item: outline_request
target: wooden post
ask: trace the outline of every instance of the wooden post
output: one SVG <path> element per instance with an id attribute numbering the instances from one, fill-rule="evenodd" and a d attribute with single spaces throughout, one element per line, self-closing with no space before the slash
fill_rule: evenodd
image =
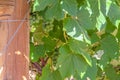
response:
<path id="1" fill-rule="evenodd" d="M 0 0 L 0 80 L 29 80 L 29 25 L 27 20 L 29 13 L 29 3 L 28 5 L 27 0 Z M 18 28 L 19 26 L 19 30 Z"/>

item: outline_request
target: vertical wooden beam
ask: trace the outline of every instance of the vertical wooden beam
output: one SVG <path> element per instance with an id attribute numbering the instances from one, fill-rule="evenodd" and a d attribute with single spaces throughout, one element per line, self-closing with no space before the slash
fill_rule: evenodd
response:
<path id="1" fill-rule="evenodd" d="M 5 70 L 4 65 L 5 60 L 4 59 L 5 55 L 3 55 L 3 51 L 5 46 L 7 43 L 8 29 L 7 24 L 5 23 L 0 23 L 0 35 L 1 33 L 0 40 L 0 80 L 3 80 L 4 71 L 3 70 L 4 68 Z"/>
<path id="2" fill-rule="evenodd" d="M 29 28 L 28 21 L 22 20 L 26 18 L 28 18 L 29 8 L 29 3 L 28 5 L 27 0 L 0 0 L 3 1 L 5 3 L 9 3 L 11 4 L 9 8 L 10 8 L 7 12 L 3 12 L 5 13 L 0 15 L 4 15 L 4 17 L 1 17 L 0 20 L 8 20 L 8 21 L 0 23 L 0 34 L 2 33 L 1 37 L 0 38 L 0 49 L 1 53 L 0 58 L 0 80 L 29 80 L 29 49 Z M 11 22 L 11 20 L 21 20 L 19 21 L 15 21 Z M 16 32 L 19 26 L 20 27 L 18 31 Z M 10 9 L 13 8 L 13 4 L 14 5 L 14 9 Z M 15 35 L 15 36 L 12 35 L 16 34 Z M 10 10 L 11 12 L 8 11 Z M 11 38 L 14 37 L 13 39 Z M 5 50 L 5 54 L 4 52 Z M 2 11 L 2 8 L 1 9 Z M 8 15 L 5 15 L 6 14 Z"/>

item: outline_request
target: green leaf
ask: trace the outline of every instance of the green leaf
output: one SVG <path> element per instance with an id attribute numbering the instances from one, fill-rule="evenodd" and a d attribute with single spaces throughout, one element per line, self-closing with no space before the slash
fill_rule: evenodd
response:
<path id="1" fill-rule="evenodd" d="M 100 2 L 100 10 L 105 17 L 106 15 L 106 0 L 99 0 Z"/>
<path id="2" fill-rule="evenodd" d="M 62 80 L 62 78 L 59 71 L 58 70 L 51 72 L 50 67 L 49 65 L 46 65 L 43 69 L 41 78 L 38 80 Z"/>
<path id="3" fill-rule="evenodd" d="M 45 50 L 44 45 L 37 45 L 39 46 L 35 46 L 35 53 L 33 54 L 38 54 L 37 58 L 38 57 L 44 57 L 45 55 Z"/>
<path id="4" fill-rule="evenodd" d="M 34 53 L 36 52 L 35 47 L 33 43 L 31 43 L 30 46 L 30 60 L 33 62 L 37 62 L 39 59 L 39 53 Z"/>
<path id="5" fill-rule="evenodd" d="M 93 33 L 91 36 L 91 43 L 94 44 L 94 43 L 99 41 L 99 38 L 96 33 Z"/>
<path id="6" fill-rule="evenodd" d="M 86 31 L 87 30 L 84 30 L 76 20 L 71 18 L 66 18 L 63 23 L 64 29 L 67 33 L 67 34 L 75 39 L 80 41 L 84 41 L 84 40 L 88 43 L 90 44 L 91 43 L 88 35 Z"/>
<path id="7" fill-rule="evenodd" d="M 81 79 L 83 80 L 87 80 L 88 77 L 90 80 L 96 80 L 97 72 L 97 65 L 96 64 L 97 62 L 94 58 L 92 61 L 92 66 L 90 66 L 88 67 L 86 72 L 83 78 Z"/>
<path id="8" fill-rule="evenodd" d="M 100 66 L 101 69 L 105 68 L 110 61 L 110 57 L 109 59 L 108 54 L 103 54 L 99 62 Z"/>
<path id="9" fill-rule="evenodd" d="M 86 61 L 90 66 L 91 64 L 91 59 L 89 53 L 88 54 L 86 50 L 87 48 L 87 44 L 83 42 L 72 39 L 70 39 L 68 44 L 70 48 L 72 51 L 73 52 L 74 52 L 83 56 Z"/>
<path id="10" fill-rule="evenodd" d="M 112 22 L 108 19 L 110 18 L 106 18 L 107 22 L 107 23 L 105 31 L 108 33 L 112 33 L 116 28 L 116 26 L 112 24 Z"/>
<path id="11" fill-rule="evenodd" d="M 59 1 L 56 2 L 58 3 L 56 3 L 50 7 L 48 9 L 45 14 L 45 18 L 49 20 L 51 20 L 55 18 L 55 19 L 59 20 L 64 18 L 64 12 L 63 12 L 61 7 L 59 3 Z"/>
<path id="12" fill-rule="evenodd" d="M 120 13 L 119 15 L 120 11 L 120 7 L 115 4 L 114 5 L 114 1 L 112 2 L 107 3 L 110 4 L 108 14 L 107 14 L 111 21 L 115 26 L 116 26 L 120 25 L 117 23 L 120 22 Z"/>
<path id="13" fill-rule="evenodd" d="M 115 57 L 115 55 L 117 55 L 119 51 L 119 46 L 114 36 L 110 35 L 106 35 L 105 38 L 102 39 L 101 44 L 101 48 L 105 51 L 103 52 L 109 56 L 109 58 L 111 58 Z"/>
<path id="14" fill-rule="evenodd" d="M 62 77 L 59 71 L 57 70 L 53 72 L 52 72 L 48 79 L 46 80 L 62 80 Z"/>
<path id="15" fill-rule="evenodd" d="M 65 46 L 61 47 L 59 51 L 60 51 L 61 55 L 59 56 L 57 66 L 59 66 L 59 70 L 63 78 L 67 77 L 71 77 L 70 76 L 75 74 L 77 71 L 77 74 L 81 75 L 82 73 L 86 71 L 88 65 L 84 58 L 79 54 L 77 54 L 71 51 L 68 45 L 63 45 Z"/>
<path id="16" fill-rule="evenodd" d="M 119 80 L 120 78 L 119 77 L 120 75 L 118 75 L 112 65 L 108 65 L 107 67 L 106 65 L 105 71 L 106 75 L 109 80 Z"/>
<path id="17" fill-rule="evenodd" d="M 90 16 L 89 16 L 92 23 L 94 27 L 95 27 L 100 31 L 106 27 L 106 20 L 105 19 L 107 11 L 106 10 L 106 4 L 107 4 L 106 0 L 87 0 L 87 7 L 86 7 L 88 10 L 90 14 Z"/>
<path id="18" fill-rule="evenodd" d="M 99 2 L 100 4 L 99 0 L 87 0 L 88 4 L 89 5 L 91 10 L 92 10 L 92 18 L 96 19 L 100 14 L 99 9 Z"/>
<path id="19" fill-rule="evenodd" d="M 33 18 L 37 19 L 35 21 L 31 21 L 32 30 L 30 31 L 33 33 L 30 37 L 35 39 L 31 41 L 33 42 L 37 42 L 38 45 L 36 47 L 35 45 L 30 43 L 30 60 L 33 62 L 37 62 L 42 57 L 50 57 L 50 63 L 52 61 L 54 62 L 49 64 L 51 65 L 46 64 L 46 66 L 42 68 L 42 75 L 38 75 L 38 80 L 63 80 L 66 78 L 70 79 L 71 76 L 73 76 L 75 80 L 96 80 L 98 76 L 102 79 L 105 76 L 106 79 L 113 80 L 120 80 L 120 73 L 115 71 L 113 66 L 110 65 L 111 60 L 112 60 L 119 57 L 119 53 L 120 31 L 120 7 L 116 4 L 115 0 L 34 0 L 31 2 L 33 6 L 31 10 L 33 10 L 31 13 Z M 99 58 L 97 62 L 92 56 L 91 58 L 93 52 L 93 57 Z M 55 54 L 57 53 L 57 57 L 55 57 L 56 55 Z M 94 52 L 96 53 L 94 57 Z M 57 58 L 57 60 L 55 59 L 53 58 Z M 89 53 L 90 51 L 91 55 Z M 105 74 L 102 73 L 105 72 Z M 93 45 L 90 44 L 92 43 Z M 59 53 L 58 51 L 59 48 Z M 54 65 L 54 70 L 53 68 Z M 98 74 L 96 73 L 99 72 Z"/>
<path id="20" fill-rule="evenodd" d="M 61 3 L 62 8 L 64 11 L 72 16 L 76 16 L 77 12 L 77 4 L 76 0 L 62 0 Z"/>
<path id="21" fill-rule="evenodd" d="M 85 7 L 82 7 L 77 14 L 78 20 L 81 26 L 86 29 L 88 30 L 91 29 L 95 29 L 95 27 L 92 22 L 90 18 L 90 14 L 89 14 L 88 10 L 85 9 Z"/>
<path id="22" fill-rule="evenodd" d="M 40 11 L 44 10 L 47 6 L 50 6 L 54 4 L 55 2 L 56 4 L 56 0 L 35 0 L 33 7 L 33 8 L 34 13 L 36 11 Z"/>
<path id="23" fill-rule="evenodd" d="M 53 51 L 56 45 L 56 41 L 54 40 L 50 37 L 45 37 L 41 40 L 44 42 L 44 46 L 45 52 L 49 52 Z"/>
<path id="24" fill-rule="evenodd" d="M 118 31 L 116 37 L 117 37 L 119 42 L 120 42 L 120 25 L 119 23 Z"/>
<path id="25" fill-rule="evenodd" d="M 96 26 L 97 20 L 97 19 L 99 16 L 100 14 L 99 7 L 98 3 L 99 5 L 99 0 L 87 0 L 87 4 L 88 4 L 90 11 L 89 9 L 89 13 L 91 10 L 91 17 L 90 15 L 91 19 L 91 20 L 94 25 L 95 26 Z"/>
<path id="26" fill-rule="evenodd" d="M 114 36 L 110 35 L 105 35 L 105 36 L 101 41 L 101 49 L 104 50 L 104 53 L 100 61 L 100 64 L 104 67 L 112 60 L 110 59 L 115 59 L 113 58 L 118 57 L 119 47 L 119 46 Z"/>
<path id="27" fill-rule="evenodd" d="M 51 66 L 47 65 L 43 68 L 42 75 L 40 78 L 40 80 L 48 80 L 49 77 L 48 77 L 50 73 L 51 72 L 50 67 Z"/>
<path id="28" fill-rule="evenodd" d="M 105 17 L 100 10 L 100 14 L 97 18 L 96 16 L 96 21 L 94 25 L 95 25 L 99 32 L 100 31 L 101 31 L 105 29 L 106 25 L 106 21 Z M 93 20 L 94 20 L 94 19 L 93 18 Z"/>
<path id="29" fill-rule="evenodd" d="M 45 52 L 46 53 L 53 51 L 56 45 L 56 41 L 49 37 L 44 37 L 42 38 L 43 44 L 37 45 L 39 46 L 34 46 L 32 43 L 31 45 L 30 49 L 31 47 L 31 51 L 30 54 L 31 52 L 30 57 L 32 61 L 33 62 L 37 62 L 38 61 L 40 57 L 44 57 L 45 56 Z"/>

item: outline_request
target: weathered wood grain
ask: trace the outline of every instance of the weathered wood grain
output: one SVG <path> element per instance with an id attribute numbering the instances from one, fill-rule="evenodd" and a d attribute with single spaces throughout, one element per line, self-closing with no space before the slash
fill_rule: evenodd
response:
<path id="1" fill-rule="evenodd" d="M 15 2 L 14 0 L 0 0 L 0 20 L 5 19 L 9 16 L 11 16 L 12 12 L 13 14 Z"/>
<path id="2" fill-rule="evenodd" d="M 15 22 L 11 22 L 7 21 L 5 22 L 1 22 L 0 25 L 0 80 L 29 80 L 29 48 L 29 28 L 28 21 L 24 21 L 21 27 L 12 41 L 6 50 L 6 51 L 4 54 L 2 51 L 5 47 L 15 32 L 18 27 L 21 23 L 21 21 Z M 0 20 L 22 20 L 26 14 L 28 15 L 30 14 L 27 14 L 29 10 L 29 4 L 27 4 L 27 0 L 0 0 Z M 28 18 L 28 17 L 29 16 L 25 17 Z"/>

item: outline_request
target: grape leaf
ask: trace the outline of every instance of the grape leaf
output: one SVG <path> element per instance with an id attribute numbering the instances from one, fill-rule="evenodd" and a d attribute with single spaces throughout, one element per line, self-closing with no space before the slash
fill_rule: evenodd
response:
<path id="1" fill-rule="evenodd" d="M 58 20 L 65 18 L 64 17 L 64 12 L 63 12 L 61 7 L 59 3 L 59 1 L 56 2 L 58 3 L 56 3 L 50 7 L 48 9 L 45 14 L 45 18 L 49 20 L 54 19 L 54 18 Z"/>
<path id="2" fill-rule="evenodd" d="M 84 40 L 88 43 L 90 44 L 90 42 L 91 44 L 90 39 L 86 31 L 87 30 L 84 30 L 76 20 L 71 18 L 66 18 L 63 23 L 64 29 L 67 33 L 67 34 L 77 40 L 84 41 Z"/>
<path id="3" fill-rule="evenodd" d="M 50 67 L 51 66 L 47 65 L 43 68 L 42 75 L 39 80 L 62 80 L 62 78 L 59 71 L 57 70 L 56 70 L 52 72 L 51 73 Z"/>
<path id="4" fill-rule="evenodd" d="M 53 51 L 56 45 L 56 41 L 49 37 L 43 37 L 42 40 L 43 42 L 44 43 L 36 46 L 35 47 L 32 43 L 30 46 L 30 50 L 31 48 L 30 53 L 30 57 L 32 62 L 37 62 L 38 61 L 40 57 L 44 57 L 45 56 L 45 52 L 46 53 Z"/>
<path id="5" fill-rule="evenodd" d="M 119 46 L 114 36 L 113 36 L 109 34 L 110 35 L 104 35 L 106 36 L 102 39 L 101 44 L 101 49 L 105 50 L 104 51 L 104 53 L 100 61 L 101 65 L 103 65 L 104 68 L 111 60 L 112 59 L 116 57 L 118 57 L 119 47 Z"/>
<path id="6" fill-rule="evenodd" d="M 91 11 L 91 16 L 90 17 L 92 18 L 90 18 L 93 24 L 93 26 L 96 26 L 97 20 L 97 19 L 99 16 L 100 14 L 99 7 L 98 3 L 99 5 L 99 1 L 97 0 L 87 0 L 87 3 L 90 8 L 88 9 L 90 9 L 89 12 Z"/>
<path id="7" fill-rule="evenodd" d="M 81 79 L 83 80 L 87 80 L 88 77 L 90 80 L 96 80 L 97 72 L 97 64 L 96 66 L 97 61 L 94 59 L 92 59 L 92 66 L 90 66 L 88 67 L 86 72 L 83 78 Z"/>
<path id="8" fill-rule="evenodd" d="M 110 80 L 118 80 L 120 79 L 119 75 L 120 73 L 115 71 L 113 67 L 110 65 L 110 61 L 114 59 L 119 57 L 119 52 L 120 30 L 120 7 L 115 2 L 119 0 L 34 0 L 33 3 L 33 7 L 32 16 L 36 19 L 37 19 L 35 22 L 31 20 L 31 25 L 35 27 L 37 29 L 35 30 L 31 30 L 33 34 L 30 38 L 34 38 L 34 41 L 32 39 L 32 42 L 37 42 L 38 43 L 37 47 L 30 43 L 30 58 L 32 62 L 34 62 L 38 61 L 40 57 L 45 57 L 45 59 L 47 55 L 51 61 L 50 65 L 47 65 L 50 63 L 46 63 L 46 65 L 43 69 L 42 70 L 42 75 L 40 75 L 40 79 L 38 78 L 40 80 L 63 80 L 66 78 L 70 79 L 71 76 L 73 76 L 75 80 L 96 80 L 98 76 L 102 79 L 104 77 Z M 95 55 L 99 58 L 97 62 L 94 58 L 89 56 Z M 56 52 L 58 53 L 57 58 L 57 65 L 55 57 L 56 58 L 57 57 L 53 56 Z M 52 28 L 46 28 L 45 29 L 46 25 L 52 25 Z M 44 28 L 46 34 L 43 33 L 42 28 Z M 53 70 L 53 68 L 50 68 L 54 66 L 55 70 Z M 102 55 L 99 56 L 98 52 Z M 97 73 L 97 69 L 98 71 L 99 69 L 98 74 Z M 91 53 L 93 54 L 89 54 L 89 52 Z M 54 61 L 53 63 L 52 65 L 52 61 Z M 102 73 L 105 72 L 105 74 Z M 39 27 L 36 26 L 41 26 Z M 92 43 L 93 45 L 90 44 Z M 58 51 L 59 48 L 59 53 Z M 54 64 L 55 61 L 55 66 Z"/>
<path id="9" fill-rule="evenodd" d="M 54 40 L 50 37 L 45 37 L 41 40 L 44 42 L 44 46 L 45 52 L 49 52 L 53 51 L 56 45 L 56 41 Z"/>
<path id="10" fill-rule="evenodd" d="M 77 72 L 79 74 L 80 74 L 86 71 L 88 65 L 84 58 L 79 54 L 77 54 L 73 52 L 72 53 L 72 49 L 71 51 L 68 45 L 64 45 L 64 46 L 60 48 L 60 51 L 61 55 L 59 56 L 57 66 L 59 66 L 59 70 L 63 78 L 64 77 L 68 77 L 75 74 Z"/>
<path id="11" fill-rule="evenodd" d="M 112 2 L 111 1 L 111 5 L 109 2 L 110 6 L 109 9 L 108 14 L 107 14 L 113 24 L 118 27 L 119 24 L 117 23 L 120 22 L 120 13 L 119 15 L 120 11 L 120 7 L 115 4 Z"/>
<path id="12" fill-rule="evenodd" d="M 50 6 L 54 4 L 54 2 L 55 4 L 57 0 L 35 0 L 33 7 L 33 11 L 35 12 L 36 11 L 40 11 L 44 10 L 47 6 Z"/>
<path id="13" fill-rule="evenodd" d="M 105 31 L 108 33 L 112 33 L 116 28 L 117 27 L 113 24 L 112 23 L 109 18 L 106 18 L 107 22 Z"/>
<path id="14" fill-rule="evenodd" d="M 66 12 L 72 16 L 76 16 L 77 12 L 77 4 L 76 0 L 62 0 L 61 3 L 62 9 Z"/>
<path id="15" fill-rule="evenodd" d="M 115 70 L 112 65 L 108 65 L 107 67 L 106 65 L 105 71 L 106 75 L 109 80 L 119 80 L 120 78 L 119 76 L 120 76 L 120 75 L 117 74 Z"/>
<path id="16" fill-rule="evenodd" d="M 115 55 L 117 55 L 119 51 L 119 46 L 114 36 L 110 35 L 106 35 L 105 38 L 102 39 L 101 44 L 101 48 L 105 51 L 103 52 L 109 56 L 109 58 L 111 58 L 115 57 Z"/>
<path id="17" fill-rule="evenodd" d="M 106 15 L 106 0 L 100 0 L 100 10 L 105 17 Z"/>
<path id="18" fill-rule="evenodd" d="M 72 51 L 83 56 L 86 61 L 90 66 L 91 64 L 91 59 L 89 53 L 88 54 L 86 50 L 87 48 L 87 44 L 86 44 L 83 42 L 78 41 L 73 39 L 70 39 L 68 45 Z"/>
<path id="19" fill-rule="evenodd" d="M 85 9 L 85 7 L 82 7 L 77 14 L 78 20 L 81 26 L 86 29 L 88 30 L 91 29 L 95 29 L 95 27 L 92 22 L 90 18 L 90 14 L 89 14 L 88 10 Z"/>
<path id="20" fill-rule="evenodd" d="M 39 53 L 36 53 L 36 49 L 33 43 L 31 43 L 30 46 L 30 60 L 33 62 L 37 62 L 38 61 L 40 56 L 39 57 Z"/>
<path id="21" fill-rule="evenodd" d="M 96 33 L 93 33 L 91 36 L 91 43 L 94 44 L 94 43 L 99 41 L 99 38 Z"/>

